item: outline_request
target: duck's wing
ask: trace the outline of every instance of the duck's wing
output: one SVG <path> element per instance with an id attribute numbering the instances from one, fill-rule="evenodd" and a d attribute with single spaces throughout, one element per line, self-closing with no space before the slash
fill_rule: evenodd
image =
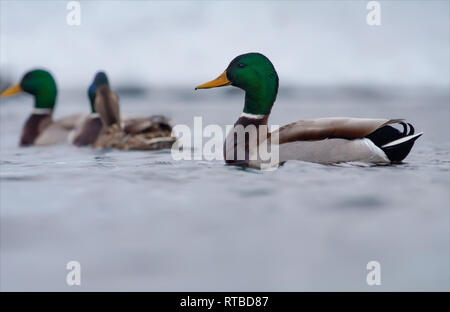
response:
<path id="1" fill-rule="evenodd" d="M 113 148 L 123 150 L 156 150 L 170 148 L 177 138 L 170 136 L 170 132 L 166 133 L 160 131 L 156 131 L 133 134 L 128 134 L 116 125 L 113 125 L 103 130 L 94 144 L 94 148 Z"/>
<path id="2" fill-rule="evenodd" d="M 414 133 L 414 128 L 411 124 L 403 122 L 403 119 L 376 119 L 354 118 L 322 118 L 316 119 L 304 120 L 289 124 L 275 131 L 271 135 L 273 140 L 275 134 L 279 136 L 280 152 L 280 161 L 295 159 L 323 163 L 331 163 L 357 161 L 380 163 L 402 161 L 409 153 L 416 139 L 424 133 Z M 389 125 L 397 123 L 403 126 L 403 132 Z"/>
<path id="3" fill-rule="evenodd" d="M 103 125 L 106 127 L 116 124 L 120 127 L 120 111 L 119 100 L 118 96 L 114 93 L 108 85 L 103 85 L 98 87 L 95 100 L 95 109 L 99 114 Z"/>
<path id="4" fill-rule="evenodd" d="M 363 138 L 380 128 L 389 124 L 398 123 L 402 121 L 402 119 L 379 119 L 357 118 L 334 117 L 332 118 L 324 118 L 301 120 L 284 126 L 273 132 L 271 136 L 278 135 L 279 140 L 279 144 L 300 141 L 314 141 L 332 138 L 353 139 Z"/>
<path id="5" fill-rule="evenodd" d="M 177 140 L 172 135 L 172 125 L 169 119 L 160 115 L 151 116 L 142 118 L 131 118 L 124 121 L 124 132 L 127 133 L 126 141 L 124 145 L 124 149 L 137 150 L 155 150 L 171 148 L 173 143 Z"/>
<path id="6" fill-rule="evenodd" d="M 83 146 L 90 145 L 94 144 L 100 134 L 102 127 L 102 123 L 99 117 L 94 117 L 92 118 L 87 118 L 84 122 L 81 128 L 77 131 L 75 135 L 72 143 L 77 146 Z"/>
<path id="7" fill-rule="evenodd" d="M 155 116 L 144 117 L 130 118 L 123 120 L 123 127 L 126 133 L 131 134 L 135 134 L 149 132 L 156 132 L 160 131 L 166 132 L 170 134 L 172 129 L 172 125 L 170 120 L 164 116 L 158 115 L 153 115 Z"/>
<path id="8" fill-rule="evenodd" d="M 145 134 L 140 134 L 128 136 L 127 135 L 120 149 L 133 150 L 151 150 L 170 149 L 175 141 L 177 141 L 175 137 L 165 135 L 161 135 L 161 133 L 155 133 L 156 136 L 150 135 L 147 133 L 143 133 Z"/>
<path id="9" fill-rule="evenodd" d="M 127 138 L 127 137 L 123 130 L 116 123 L 108 127 L 103 127 L 94 144 L 93 143 L 94 148 L 107 148 L 124 149 L 124 144 Z"/>

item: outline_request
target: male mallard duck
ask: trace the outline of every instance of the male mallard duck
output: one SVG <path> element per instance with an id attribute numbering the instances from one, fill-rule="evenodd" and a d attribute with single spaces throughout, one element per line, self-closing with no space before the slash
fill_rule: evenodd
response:
<path id="1" fill-rule="evenodd" d="M 73 144 L 79 146 L 93 145 L 97 140 L 101 132 L 102 128 L 102 122 L 99 115 L 96 110 L 95 106 L 96 88 L 102 84 L 108 84 L 108 81 L 106 75 L 102 73 L 98 73 L 89 87 L 87 92 L 90 103 L 91 109 L 91 113 L 85 121 L 82 126 L 81 130 L 73 140 Z"/>
<path id="2" fill-rule="evenodd" d="M 88 95 L 90 100 L 92 113 L 90 119 L 86 121 L 81 132 L 74 142 L 78 145 L 88 145 L 92 144 L 95 148 L 113 148 L 125 150 L 153 150 L 166 148 L 170 148 L 175 140 L 171 135 L 172 129 L 169 120 L 162 116 L 152 116 L 145 118 L 125 118 L 122 122 L 120 114 L 119 97 L 110 89 L 108 78 L 104 72 L 98 72 L 88 90 Z"/>
<path id="3" fill-rule="evenodd" d="M 1 97 L 9 96 L 25 92 L 34 96 L 35 100 L 34 110 L 24 125 L 20 141 L 20 146 L 39 145 L 51 145 L 65 142 L 69 142 L 70 133 L 80 126 L 84 118 L 84 114 L 71 115 L 61 119 L 54 121 L 52 116 L 56 102 L 57 88 L 55 81 L 51 74 L 47 71 L 38 69 L 27 72 L 24 76 L 19 84 L 9 88 L 0 94 Z"/>
<path id="4" fill-rule="evenodd" d="M 345 118 L 337 117 L 302 120 L 286 125 L 271 133 L 263 133 L 268 142 L 274 137 L 278 136 L 279 163 L 289 160 L 298 160 L 328 164 L 344 162 L 388 163 L 402 161 L 409 153 L 416 139 L 424 133 L 414 134 L 414 129 L 411 124 L 407 124 L 401 119 L 383 119 Z M 277 96 L 279 81 L 277 73 L 273 65 L 269 59 L 260 53 L 247 53 L 239 56 L 232 60 L 228 67 L 217 79 L 198 86 L 196 89 L 205 89 L 230 85 L 238 87 L 245 91 L 245 103 L 243 112 L 233 127 L 253 125 L 257 128 L 261 125 L 267 125 L 269 115 Z M 260 168 L 262 163 L 261 159 L 255 159 L 257 147 L 249 146 L 248 139 L 235 140 L 235 134 L 232 130 L 228 135 L 225 142 L 230 141 L 230 145 L 225 143 L 224 154 L 227 164 Z M 245 148 L 245 160 L 240 160 L 236 158 L 237 149 Z M 390 124 L 400 124 L 404 127 L 402 133 Z"/>

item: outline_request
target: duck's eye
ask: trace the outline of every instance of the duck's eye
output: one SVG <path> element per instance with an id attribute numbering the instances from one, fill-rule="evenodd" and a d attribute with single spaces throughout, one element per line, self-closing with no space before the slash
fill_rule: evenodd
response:
<path id="1" fill-rule="evenodd" d="M 237 65 L 241 68 L 244 68 L 246 65 L 242 63 L 240 63 Z"/>

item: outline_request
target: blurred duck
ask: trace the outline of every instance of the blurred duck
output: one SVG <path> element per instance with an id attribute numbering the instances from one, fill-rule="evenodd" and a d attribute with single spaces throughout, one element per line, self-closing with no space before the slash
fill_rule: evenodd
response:
<path id="1" fill-rule="evenodd" d="M 288 124 L 271 133 L 267 130 L 258 130 L 257 136 L 261 135 L 259 131 L 266 131 L 262 135 L 264 142 L 271 142 L 271 138 L 278 136 L 279 163 L 289 160 L 299 160 L 318 163 L 330 164 L 344 162 L 361 162 L 381 164 L 387 164 L 402 161 L 409 153 L 416 139 L 420 137 L 423 133 L 414 134 L 414 127 L 400 119 L 377 119 L 337 117 L 302 120 Z M 269 116 L 277 95 L 279 82 L 278 76 L 273 65 L 269 59 L 260 53 L 247 53 L 239 56 L 232 60 L 228 67 L 217 79 L 198 86 L 196 89 L 205 89 L 231 85 L 243 89 L 245 93 L 245 102 L 243 112 L 233 127 L 253 125 L 257 128 L 261 125 L 267 125 Z M 247 139 L 235 140 L 235 135 L 232 130 L 228 135 L 225 142 L 230 141 L 230 145 L 225 143 L 224 154 L 227 164 L 260 168 L 263 162 L 258 156 L 257 144 L 250 145 Z M 243 149 L 245 158 L 239 161 L 236 156 L 238 149 Z M 399 131 L 393 124 L 398 124 L 403 127 L 403 131 Z"/>
<path id="2" fill-rule="evenodd" d="M 26 73 L 19 84 L 9 88 L 0 94 L 1 97 L 12 96 L 24 92 L 33 95 L 35 100 L 34 108 L 23 128 L 20 140 L 20 146 L 28 146 L 32 145 L 43 146 L 64 143 L 69 143 L 72 135 L 82 124 L 86 114 L 79 114 L 71 115 L 61 119 L 53 120 L 53 112 L 56 104 L 57 90 L 57 86 L 55 80 L 48 71 L 37 69 Z"/>
<path id="3" fill-rule="evenodd" d="M 98 72 L 88 90 L 88 95 L 90 100 L 92 112 L 89 119 L 86 120 L 79 135 L 75 138 L 74 143 L 79 146 L 86 145 L 91 145 L 97 148 L 114 148 L 124 150 L 154 150 L 166 148 L 170 148 L 175 141 L 171 134 L 172 128 L 169 120 L 162 116 L 152 116 L 145 118 L 127 118 L 121 120 L 119 101 L 119 97 L 110 89 L 108 78 L 104 72 Z"/>
<path id="4" fill-rule="evenodd" d="M 91 113 L 85 121 L 82 126 L 81 130 L 74 139 L 73 144 L 79 146 L 93 145 L 97 140 L 100 135 L 102 128 L 102 122 L 99 113 L 98 114 L 95 107 L 96 87 L 104 84 L 108 84 L 108 81 L 106 75 L 100 73 L 95 76 L 94 80 L 89 87 L 87 92 L 90 103 L 91 109 Z"/>

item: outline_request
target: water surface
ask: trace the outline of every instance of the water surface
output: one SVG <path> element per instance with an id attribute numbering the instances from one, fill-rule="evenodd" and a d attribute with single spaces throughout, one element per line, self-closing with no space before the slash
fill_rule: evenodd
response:
<path id="1" fill-rule="evenodd" d="M 22 96 L 0 103 L 0 180 L 1 238 L 0 285 L 2 290 L 55 290 L 62 291 L 85 290 L 220 291 L 391 290 L 449 290 L 449 108 L 448 93 L 425 90 L 410 90 L 394 93 L 346 89 L 317 92 L 281 92 L 270 120 L 272 124 L 283 124 L 303 118 L 335 116 L 408 118 L 423 134 L 404 164 L 392 166 L 327 166 L 291 160 L 277 170 L 264 172 L 227 167 L 220 161 L 174 161 L 169 151 L 145 152 L 130 152 L 62 146 L 21 148 L 17 146 L 20 130 L 33 105 L 30 97 Z M 122 96 L 122 113 L 131 115 L 162 113 L 169 115 L 175 122 L 192 125 L 194 116 L 203 116 L 204 125 L 216 123 L 222 126 L 233 123 L 242 109 L 242 94 L 222 90 L 192 93 L 188 91 L 156 90 L 138 98 Z M 61 91 L 56 116 L 88 110 L 84 91 Z M 82 270 L 82 286 L 66 286 L 66 263 L 71 260 L 80 261 Z M 366 285 L 366 264 L 372 260 L 381 262 L 382 284 L 376 288 Z"/>

